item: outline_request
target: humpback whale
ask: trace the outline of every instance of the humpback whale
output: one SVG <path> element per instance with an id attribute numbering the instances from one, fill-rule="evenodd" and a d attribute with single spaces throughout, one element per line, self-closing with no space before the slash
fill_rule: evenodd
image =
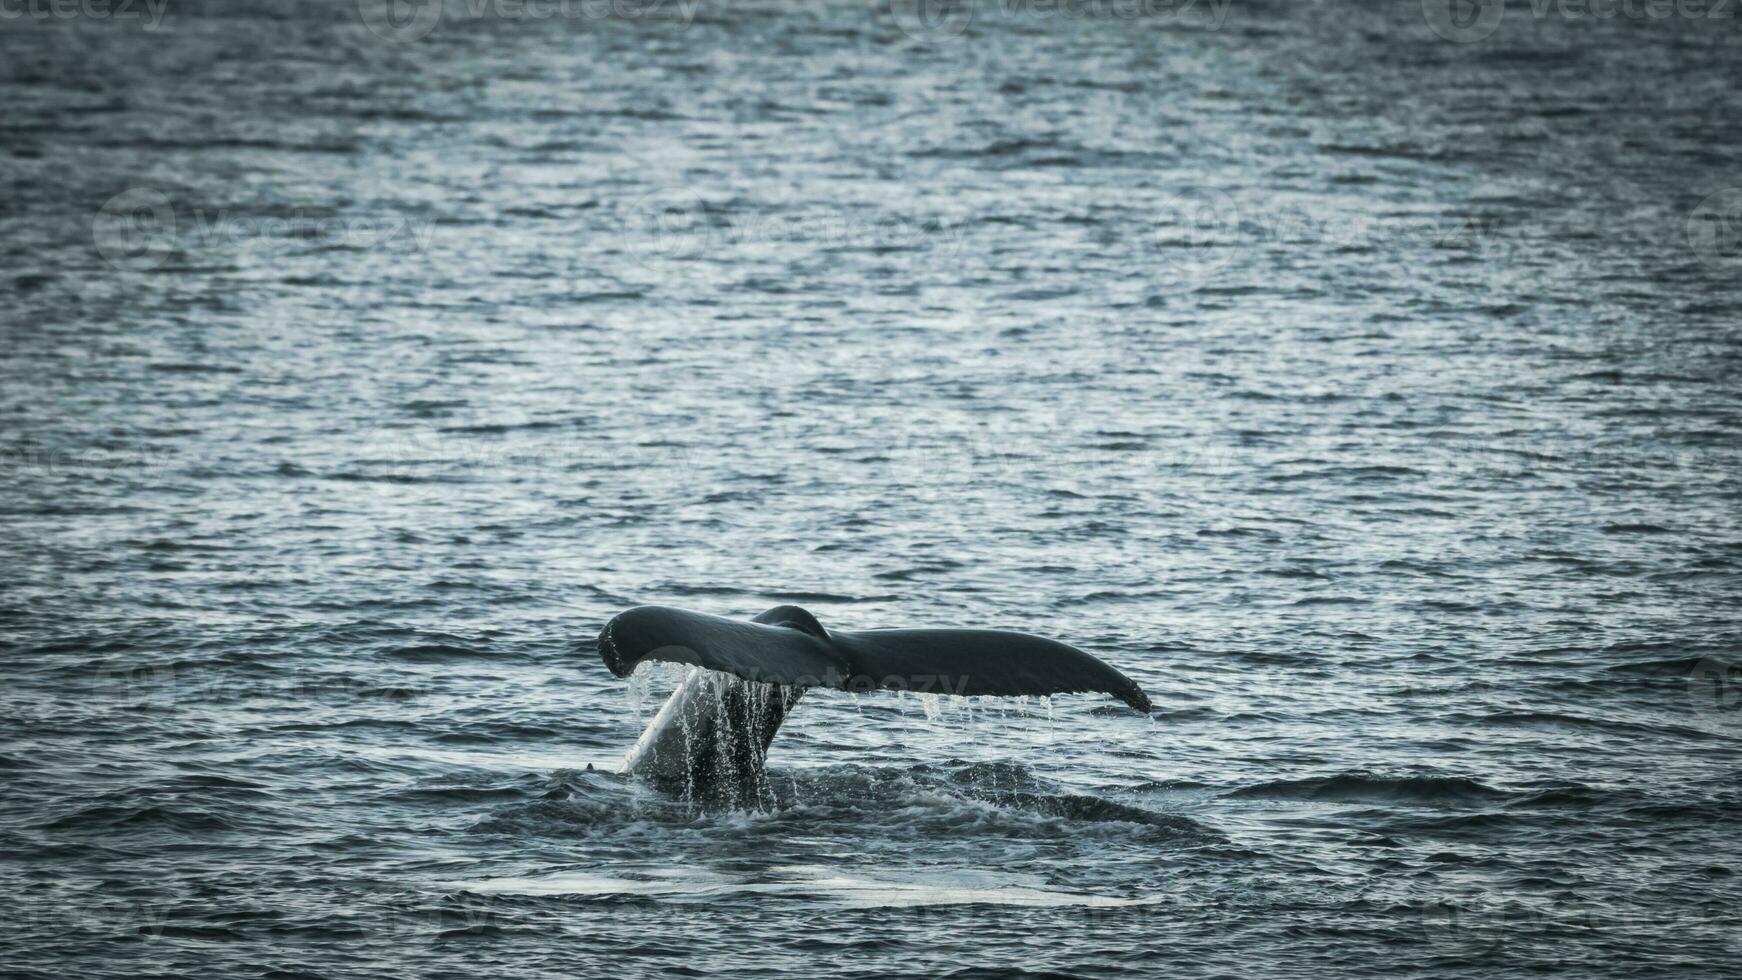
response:
<path id="1" fill-rule="evenodd" d="M 692 666 L 627 755 L 622 769 L 695 801 L 721 802 L 734 807 L 764 806 L 773 801 L 764 766 L 769 745 L 791 708 L 812 687 L 864 692 L 882 689 L 942 694 L 1016 696 L 1079 692 L 1109 693 L 1142 714 L 1150 713 L 1151 705 L 1141 688 L 1107 663 L 1064 643 L 1018 632 L 981 629 L 914 629 L 828 630 L 808 611 L 793 605 L 776 606 L 746 622 L 662 605 L 635 606 L 610 619 L 598 636 L 597 647 L 605 666 L 618 677 L 627 677 L 645 660 Z"/>

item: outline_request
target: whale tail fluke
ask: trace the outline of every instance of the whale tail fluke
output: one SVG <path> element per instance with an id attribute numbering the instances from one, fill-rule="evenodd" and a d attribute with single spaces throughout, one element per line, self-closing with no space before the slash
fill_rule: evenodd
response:
<path id="1" fill-rule="evenodd" d="M 1139 686 L 1114 668 L 1073 646 L 1020 632 L 978 629 L 885 629 L 828 632 L 808 611 L 796 606 L 778 606 L 747 622 L 664 606 L 640 606 L 613 617 L 599 636 L 600 657 L 614 674 L 627 677 L 644 659 L 690 664 L 755 682 L 866 692 L 883 689 L 959 695 L 1023 696 L 1080 692 L 1109 694 L 1146 714 L 1152 706 Z"/>
<path id="2" fill-rule="evenodd" d="M 616 675 L 624 678 L 649 659 L 696 667 L 676 689 L 625 759 L 625 771 L 668 785 L 691 799 L 721 799 L 734 806 L 761 804 L 771 798 L 763 764 L 773 735 L 807 688 L 822 687 L 861 692 L 883 689 L 939 694 L 1016 696 L 1082 692 L 1108 693 L 1146 715 L 1152 706 L 1140 687 L 1111 666 L 1067 644 L 1017 632 L 973 629 L 886 629 L 829 632 L 804 608 L 777 605 L 749 622 L 664 606 L 639 606 L 612 618 L 598 636 L 598 648 L 602 661 Z"/>

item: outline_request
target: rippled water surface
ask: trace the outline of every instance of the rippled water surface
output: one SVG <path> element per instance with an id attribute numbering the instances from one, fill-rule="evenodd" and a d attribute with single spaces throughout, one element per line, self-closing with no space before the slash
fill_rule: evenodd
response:
<path id="1" fill-rule="evenodd" d="M 1734 20 L 1567 17 L 1514 4 L 1492 35 L 1463 45 L 1436 36 L 1418 4 L 1202 3 L 1137 19 L 985 3 L 967 24 L 852 3 L 668 6 L 648 15 L 536 17 L 460 0 L 418 41 L 383 40 L 352 4 L 173 3 L 158 25 L 91 16 L 0 21 L 3 480 L 0 867 L 7 976 L 996 976 L 1714 976 L 1735 969 L 1741 565 L 1738 40 Z M 1153 719 L 1093 697 L 963 702 L 812 692 L 773 744 L 773 810 L 705 813 L 611 772 L 673 677 L 611 678 L 591 645 L 609 615 L 643 601 L 745 617 L 790 601 L 832 626 L 945 625 L 1023 628 L 1092 650 L 1149 690 Z"/>

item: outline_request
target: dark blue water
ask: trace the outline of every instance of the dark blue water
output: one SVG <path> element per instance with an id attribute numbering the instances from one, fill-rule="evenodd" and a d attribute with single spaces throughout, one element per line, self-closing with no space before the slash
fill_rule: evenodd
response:
<path id="1" fill-rule="evenodd" d="M 1419 4 L 1270 3 L 1045 9 L 983 4 L 967 22 L 854 3 L 505 8 L 456 0 L 435 23 L 369 20 L 342 3 L 172 3 L 159 22 L 88 14 L 0 19 L 2 446 L 0 970 L 13 977 L 1007 976 L 1716 976 L 1736 968 L 1742 560 L 1742 151 L 1736 115 L 1742 44 L 1732 17 L 1578 16 L 1523 4 L 1440 37 Z M 1096 652 L 1147 688 L 1154 720 L 1090 696 L 971 703 L 813 692 L 773 743 L 774 810 L 704 813 L 610 772 L 673 677 L 611 678 L 591 646 L 605 618 L 640 601 L 742 616 L 794 601 L 831 626 L 944 625 L 1025 628 Z"/>

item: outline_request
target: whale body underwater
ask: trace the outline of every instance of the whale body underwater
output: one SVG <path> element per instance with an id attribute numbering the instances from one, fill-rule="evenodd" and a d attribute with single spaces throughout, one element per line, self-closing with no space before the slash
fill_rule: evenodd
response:
<path id="1" fill-rule="evenodd" d="M 970 696 L 1020 696 L 1099 692 L 1114 696 L 1144 715 L 1152 709 L 1143 689 L 1110 665 L 1068 644 L 1020 632 L 983 629 L 881 629 L 830 632 L 805 608 L 779 605 L 746 622 L 673 607 L 651 605 L 632 608 L 612 618 L 600 632 L 596 647 L 610 672 L 626 678 L 645 660 L 695 666 L 675 689 L 627 755 L 622 770 L 693 800 L 757 807 L 773 801 L 765 767 L 769 745 L 787 715 L 808 688 L 819 687 L 858 692 L 892 690 Z"/>

